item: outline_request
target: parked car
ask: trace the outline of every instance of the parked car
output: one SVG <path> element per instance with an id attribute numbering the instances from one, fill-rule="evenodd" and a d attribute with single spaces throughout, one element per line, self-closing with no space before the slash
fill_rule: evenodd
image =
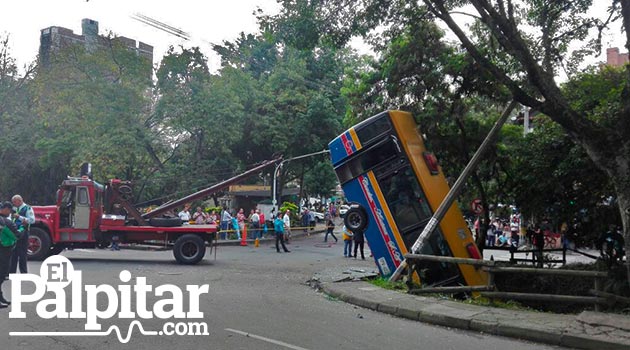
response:
<path id="1" fill-rule="evenodd" d="M 324 222 L 325 218 L 325 215 L 312 209 L 309 209 L 310 212 L 313 213 L 314 216 L 317 223 L 319 223 Z M 301 213 L 305 211 L 304 210 L 307 208 L 302 207 L 300 210 Z"/>

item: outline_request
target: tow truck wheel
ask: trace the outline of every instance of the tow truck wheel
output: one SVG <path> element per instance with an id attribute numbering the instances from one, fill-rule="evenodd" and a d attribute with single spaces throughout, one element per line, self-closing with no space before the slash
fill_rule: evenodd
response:
<path id="1" fill-rule="evenodd" d="M 48 256 L 58 255 L 59 254 L 64 250 L 65 250 L 65 246 L 52 246 L 49 251 Z"/>
<path id="2" fill-rule="evenodd" d="M 363 230 L 367 225 L 367 216 L 364 209 L 360 206 L 356 205 L 351 207 L 346 213 L 344 219 L 344 224 L 349 231 L 356 232 Z"/>
<path id="3" fill-rule="evenodd" d="M 173 253 L 176 260 L 181 264 L 185 264 L 189 265 L 196 264 L 205 257 L 206 248 L 204 240 L 200 237 L 194 234 L 185 234 L 177 239 L 174 246 Z"/>
<path id="4" fill-rule="evenodd" d="M 47 232 L 40 228 L 36 227 L 31 227 L 30 232 L 28 239 L 28 248 L 27 252 L 29 260 L 41 261 L 48 257 L 51 246 L 51 241 L 50 237 Z"/>

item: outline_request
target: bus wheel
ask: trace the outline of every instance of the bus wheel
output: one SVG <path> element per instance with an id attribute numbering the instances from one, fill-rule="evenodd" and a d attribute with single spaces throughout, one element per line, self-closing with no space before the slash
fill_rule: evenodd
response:
<path id="1" fill-rule="evenodd" d="M 205 243 L 203 239 L 197 235 L 193 234 L 185 234 L 176 240 L 173 250 L 174 258 L 181 264 L 185 264 L 190 265 L 195 264 L 202 260 L 205 255 L 206 249 Z"/>
<path id="2" fill-rule="evenodd" d="M 50 237 L 47 232 L 40 228 L 36 227 L 31 227 L 30 232 L 28 239 L 28 247 L 27 254 L 29 260 L 41 261 L 48 257 L 51 246 L 51 241 Z"/>
<path id="3" fill-rule="evenodd" d="M 344 223 L 347 229 L 353 232 L 362 231 L 367 225 L 367 216 L 365 210 L 360 206 L 352 206 L 346 213 L 344 219 Z"/>

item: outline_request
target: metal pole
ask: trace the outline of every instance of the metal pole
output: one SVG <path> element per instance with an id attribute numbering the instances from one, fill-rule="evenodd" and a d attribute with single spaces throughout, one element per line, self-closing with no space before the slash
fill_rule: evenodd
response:
<path id="1" fill-rule="evenodd" d="M 460 193 L 468 177 L 477 166 L 481 160 L 481 158 L 490 145 L 494 143 L 501 128 L 506 121 L 516 105 L 516 101 L 511 101 L 494 125 L 459 177 L 429 221 L 411 248 L 411 253 L 419 253 L 426 242 L 453 203 L 456 198 Z M 405 259 L 391 276 L 389 281 L 396 281 L 401 275 L 407 264 Z"/>
<path id="2" fill-rule="evenodd" d="M 307 154 L 286 159 L 281 161 L 276 167 L 274 173 L 272 188 L 272 203 L 273 207 L 272 211 L 275 215 L 279 215 L 278 211 L 277 200 L 277 192 L 276 190 L 278 173 L 284 164 L 290 161 L 295 160 L 301 159 L 321 154 L 330 153 L 329 149 Z"/>

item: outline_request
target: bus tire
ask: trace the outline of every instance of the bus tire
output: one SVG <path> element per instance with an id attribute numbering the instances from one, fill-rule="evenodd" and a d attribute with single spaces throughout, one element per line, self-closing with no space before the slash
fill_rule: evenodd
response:
<path id="1" fill-rule="evenodd" d="M 176 261 L 181 264 L 190 265 L 196 264 L 204 258 L 206 251 L 205 241 L 197 235 L 193 234 L 184 234 L 175 241 L 173 252 Z"/>
<path id="2" fill-rule="evenodd" d="M 31 227 L 28 239 L 28 248 L 27 252 L 28 260 L 42 261 L 48 257 L 51 247 L 51 239 L 48 233 L 44 230 L 38 227 Z"/>
<path id="3" fill-rule="evenodd" d="M 182 226 L 182 220 L 179 217 L 175 218 L 151 218 L 148 223 L 152 226 L 157 227 L 177 227 Z"/>
<path id="4" fill-rule="evenodd" d="M 344 217 L 344 223 L 347 229 L 353 232 L 358 232 L 364 230 L 367 226 L 367 215 L 364 209 L 360 206 L 356 205 L 351 207 L 346 213 Z"/>

